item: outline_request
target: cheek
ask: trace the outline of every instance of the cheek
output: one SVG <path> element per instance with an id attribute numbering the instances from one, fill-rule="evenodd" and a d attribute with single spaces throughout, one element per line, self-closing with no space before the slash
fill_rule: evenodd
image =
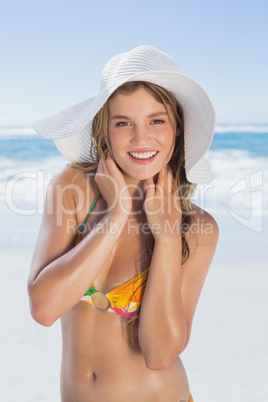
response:
<path id="1" fill-rule="evenodd" d="M 164 145 L 167 152 L 172 148 L 173 148 L 175 141 L 174 135 L 173 131 L 168 131 L 163 135 L 162 140 L 162 142 Z"/>
<path id="2" fill-rule="evenodd" d="M 122 143 L 122 139 L 117 135 L 113 135 L 112 133 L 110 134 L 109 135 L 109 139 L 112 152 L 114 159 L 115 162 L 118 168 L 121 169 L 120 165 L 122 162 L 120 158 L 121 154 L 120 149 L 121 151 Z"/>
<path id="3" fill-rule="evenodd" d="M 122 133 L 117 131 L 116 133 L 111 132 L 107 135 L 109 135 L 110 144 L 114 155 L 116 155 L 120 156 L 128 144 L 128 141 L 127 134 L 122 132 Z"/>
<path id="4" fill-rule="evenodd" d="M 116 159 L 120 154 L 120 147 L 118 143 L 116 142 L 118 141 L 110 141 L 112 151 L 115 158 Z"/>
<path id="5" fill-rule="evenodd" d="M 174 151 L 175 141 L 174 133 L 173 132 L 168 134 L 166 138 L 166 149 L 168 161 L 170 161 L 170 160 L 172 156 Z"/>

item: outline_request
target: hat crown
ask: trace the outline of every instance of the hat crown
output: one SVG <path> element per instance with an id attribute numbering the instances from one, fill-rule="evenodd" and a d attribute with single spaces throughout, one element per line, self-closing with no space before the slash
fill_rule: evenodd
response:
<path id="1" fill-rule="evenodd" d="M 104 68 L 101 78 L 100 88 L 100 92 L 107 90 L 112 87 L 115 88 L 122 84 L 120 82 L 125 82 L 139 73 L 158 71 L 172 72 L 181 73 L 178 65 L 174 59 L 168 55 L 150 46 L 142 45 L 128 52 L 117 55 L 111 59 L 109 61 Z"/>

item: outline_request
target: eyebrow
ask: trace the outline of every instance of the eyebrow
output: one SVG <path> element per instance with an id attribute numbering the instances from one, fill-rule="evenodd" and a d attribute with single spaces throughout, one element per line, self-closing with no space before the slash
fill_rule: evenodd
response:
<path id="1" fill-rule="evenodd" d="M 162 112 L 156 112 L 151 114 L 146 117 L 150 118 L 159 117 L 159 116 L 166 115 L 166 116 L 168 115 L 167 112 L 166 112 L 160 111 Z M 112 117 L 111 116 L 111 120 L 120 119 L 126 119 L 126 120 L 130 119 L 130 117 L 123 115 L 116 115 Z"/>

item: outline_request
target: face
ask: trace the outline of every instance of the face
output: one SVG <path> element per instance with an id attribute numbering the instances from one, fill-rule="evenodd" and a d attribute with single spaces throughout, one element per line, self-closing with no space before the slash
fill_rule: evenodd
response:
<path id="1" fill-rule="evenodd" d="M 154 176 L 160 171 L 163 166 L 169 162 L 173 152 L 173 144 L 175 127 L 174 118 L 170 123 L 168 115 L 163 104 L 159 103 L 145 88 L 140 88 L 131 94 L 123 94 L 119 93 L 113 96 L 108 105 L 109 116 L 108 121 L 108 130 L 110 142 L 114 157 L 116 162 L 122 170 L 126 178 L 133 178 L 137 180 L 145 180 Z M 168 113 L 172 116 L 171 109 Z"/>

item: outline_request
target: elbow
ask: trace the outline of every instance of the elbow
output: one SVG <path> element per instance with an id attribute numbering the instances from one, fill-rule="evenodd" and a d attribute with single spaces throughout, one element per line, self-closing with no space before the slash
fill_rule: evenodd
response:
<path id="1" fill-rule="evenodd" d="M 171 347 L 166 347 L 166 351 L 165 349 L 161 354 L 158 350 L 153 353 L 153 351 L 145 356 L 145 363 L 147 367 L 149 370 L 158 371 L 162 371 L 167 369 L 171 367 L 177 357 L 184 351 L 185 347 L 185 341 L 181 342 L 178 342 L 173 348 Z"/>
<path id="2" fill-rule="evenodd" d="M 167 369 L 172 365 L 173 361 L 169 361 L 166 359 L 147 359 L 145 358 L 146 367 L 150 370 L 153 371 L 163 371 Z"/>
<path id="3" fill-rule="evenodd" d="M 30 312 L 33 319 L 38 323 L 43 326 L 48 327 L 52 326 L 53 324 L 57 319 L 53 313 L 53 309 L 49 307 L 47 303 L 46 302 L 42 303 L 40 302 L 39 298 L 35 297 L 35 293 L 33 286 L 32 286 L 28 284 L 28 291 L 30 303 Z"/>
<path id="4" fill-rule="evenodd" d="M 33 318 L 36 322 L 43 326 L 48 327 L 52 326 L 56 320 L 52 315 L 47 312 L 42 310 L 42 309 L 35 306 L 34 308 L 33 303 L 30 303 L 30 311 Z"/>
<path id="5" fill-rule="evenodd" d="M 155 371 L 162 371 L 166 370 L 171 367 L 174 361 L 177 357 L 178 355 L 174 356 L 152 356 L 145 358 L 146 367 L 150 370 Z"/>
<path id="6" fill-rule="evenodd" d="M 159 334 L 159 339 L 157 339 L 157 335 L 154 336 L 154 342 L 148 340 L 147 337 L 140 337 L 140 344 L 143 354 L 145 361 L 146 367 L 150 370 L 158 371 L 162 371 L 167 369 L 171 367 L 180 354 L 185 350 L 187 342 L 188 336 L 187 337 L 188 329 L 186 323 L 184 325 L 180 325 L 179 329 L 167 332 L 166 330 L 164 334 Z"/>

